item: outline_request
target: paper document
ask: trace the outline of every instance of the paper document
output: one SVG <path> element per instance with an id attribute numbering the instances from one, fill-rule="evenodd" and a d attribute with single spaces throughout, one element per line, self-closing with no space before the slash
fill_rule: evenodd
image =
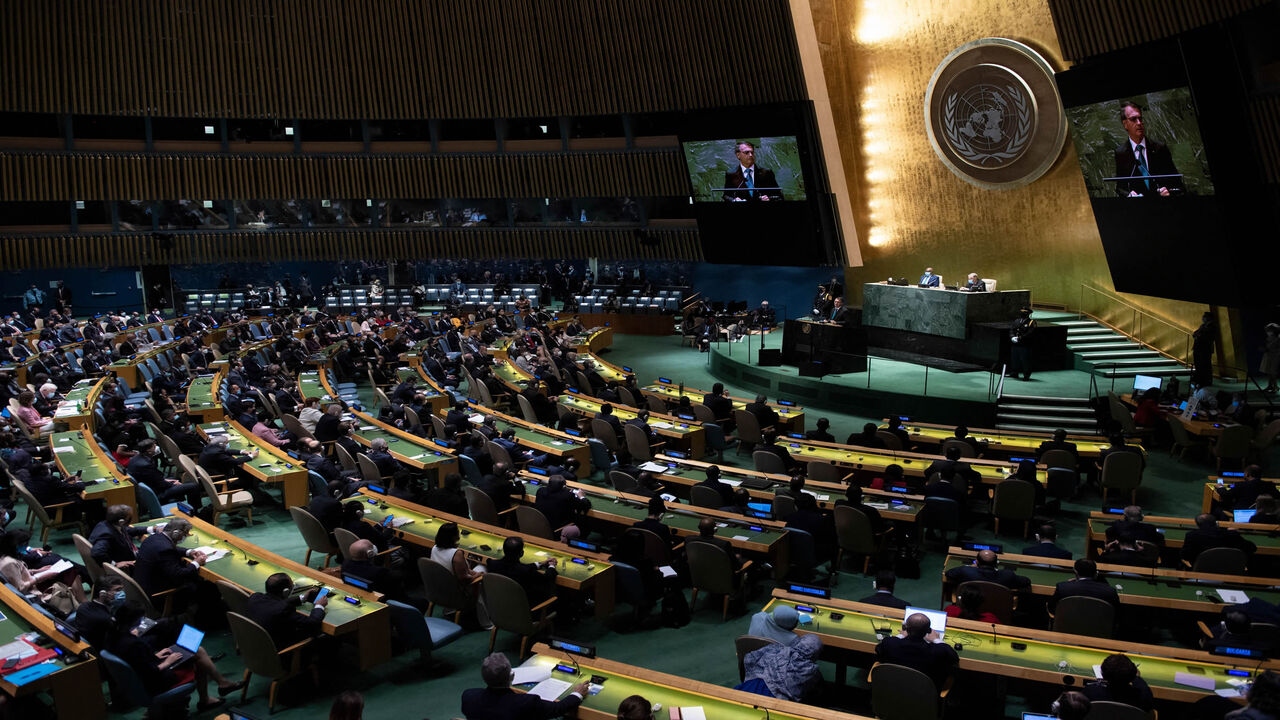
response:
<path id="1" fill-rule="evenodd" d="M 737 487 L 741 485 L 741 480 L 734 479 L 730 478 L 722 477 L 720 481 L 733 487 Z"/>
<path id="2" fill-rule="evenodd" d="M 695 707 L 683 707 L 679 708 L 679 716 L 680 720 L 706 720 L 706 716 L 704 710 L 700 705 Z"/>
<path id="3" fill-rule="evenodd" d="M 1241 691 L 1235 688 L 1215 689 L 1216 694 L 1222 697 L 1229 698 L 1241 697 L 1242 695 Z"/>
<path id="4" fill-rule="evenodd" d="M 555 701 L 568 689 L 572 687 L 569 682 L 549 677 L 543 680 L 533 687 L 529 692 L 547 701 Z"/>
<path id="5" fill-rule="evenodd" d="M 75 447 L 62 446 L 64 447 L 54 447 L 53 450 L 54 453 L 62 453 L 75 452 Z"/>
<path id="6" fill-rule="evenodd" d="M 15 658 L 22 659 L 37 654 L 38 650 L 29 644 L 21 640 L 17 640 L 0 646 L 0 658 L 5 659 Z"/>
<path id="7" fill-rule="evenodd" d="M 1249 598 L 1245 592 L 1237 590 L 1217 589 L 1216 592 L 1226 604 L 1243 604 L 1249 602 Z"/>
<path id="8" fill-rule="evenodd" d="M 742 541 L 748 541 L 750 540 L 749 536 L 739 535 L 733 536 L 733 540 Z"/>
<path id="9" fill-rule="evenodd" d="M 652 461 L 648 461 L 640 466 L 642 470 L 661 473 L 668 469 L 666 466 Z"/>
<path id="10" fill-rule="evenodd" d="M 674 427 L 672 424 L 660 421 L 653 421 L 648 424 L 654 427 L 660 429 L 670 429 Z"/>
<path id="11" fill-rule="evenodd" d="M 518 667 L 513 669 L 513 674 L 512 685 L 532 683 L 539 683 L 550 678 L 551 674 L 550 668 L 545 666 L 532 666 L 528 667 Z"/>
<path id="12" fill-rule="evenodd" d="M 484 420 L 484 416 L 480 413 L 476 413 L 468 417 L 468 420 L 473 423 L 479 425 L 483 424 Z"/>
<path id="13" fill-rule="evenodd" d="M 672 566 L 665 565 L 658 568 L 661 571 L 664 578 L 672 577 L 676 577 L 677 573 Z"/>
<path id="14" fill-rule="evenodd" d="M 869 507 L 879 510 L 887 510 L 889 507 L 889 503 L 869 502 L 864 502 Z"/>
<path id="15" fill-rule="evenodd" d="M 74 567 L 72 563 L 65 559 L 63 559 L 48 568 L 47 571 L 50 571 L 56 574 L 59 574 Z"/>
<path id="16" fill-rule="evenodd" d="M 399 528 L 414 522 L 414 519 L 408 518 L 397 517 L 392 519 L 391 526 L 395 528 Z"/>
<path id="17" fill-rule="evenodd" d="M 197 548 L 197 551 L 204 553 L 206 557 L 206 562 L 212 562 L 225 557 L 229 552 L 225 549 L 217 549 L 207 546 L 202 546 Z"/>

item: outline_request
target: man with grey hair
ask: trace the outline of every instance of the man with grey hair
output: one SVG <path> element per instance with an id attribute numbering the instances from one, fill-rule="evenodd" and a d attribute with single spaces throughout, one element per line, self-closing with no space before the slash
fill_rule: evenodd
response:
<path id="1" fill-rule="evenodd" d="M 378 437 L 371 441 L 370 448 L 366 455 L 375 464 L 381 477 L 396 477 L 402 469 L 399 463 L 389 451 L 389 445 L 385 438 Z"/>
<path id="2" fill-rule="evenodd" d="M 561 717 L 577 708 L 587 691 L 588 683 L 584 681 L 573 687 L 571 693 L 563 699 L 555 702 L 544 700 L 531 693 L 516 693 L 510 686 L 513 675 L 511 664 L 503 653 L 492 653 L 482 661 L 481 674 L 486 687 L 465 690 L 462 696 L 461 707 L 467 720 L 539 720 Z"/>
<path id="3" fill-rule="evenodd" d="M 147 537 L 139 547 L 132 575 L 145 592 L 153 596 L 163 591 L 175 588 L 188 588 L 184 595 L 190 594 L 198 577 L 200 568 L 207 561 L 204 553 L 196 549 L 183 549 L 178 545 L 191 534 L 192 524 L 186 518 L 176 517 L 169 520 L 161 531 Z"/>

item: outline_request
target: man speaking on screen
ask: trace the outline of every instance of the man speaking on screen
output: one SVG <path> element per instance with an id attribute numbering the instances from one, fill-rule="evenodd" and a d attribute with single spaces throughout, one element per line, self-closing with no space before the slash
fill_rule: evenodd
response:
<path id="1" fill-rule="evenodd" d="M 772 170 L 755 167 L 755 146 L 749 142 L 737 142 L 736 147 L 738 166 L 733 172 L 725 173 L 724 187 L 727 191 L 723 193 L 725 201 L 737 202 L 756 201 L 779 201 L 784 199 Z"/>
<path id="2" fill-rule="evenodd" d="M 1172 192 L 1180 192 L 1183 188 L 1182 179 L 1174 165 L 1170 151 L 1166 145 L 1146 138 L 1141 106 L 1126 101 L 1121 107 L 1121 123 L 1129 137 L 1115 151 L 1115 176 L 1135 178 L 1116 182 L 1117 195 L 1131 197 L 1154 196 L 1168 197 Z M 1158 177 L 1171 175 L 1176 177 Z"/>

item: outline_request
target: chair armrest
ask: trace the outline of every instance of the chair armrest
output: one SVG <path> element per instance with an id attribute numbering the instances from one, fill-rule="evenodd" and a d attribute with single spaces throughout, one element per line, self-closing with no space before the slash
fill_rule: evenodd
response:
<path id="1" fill-rule="evenodd" d="M 1201 620 L 1197 620 L 1196 625 L 1206 638 L 1212 638 L 1213 634 L 1207 625 Z"/>
<path id="2" fill-rule="evenodd" d="M 754 562 L 753 560 L 746 560 L 735 572 L 735 574 L 741 574 L 746 572 L 749 568 L 753 566 Z"/>
<path id="3" fill-rule="evenodd" d="M 500 517 L 515 512 L 516 507 L 513 506 L 503 510 L 497 512 Z"/>
<path id="4" fill-rule="evenodd" d="M 954 680 L 954 676 L 949 676 L 944 684 L 943 688 L 939 692 L 939 698 L 945 699 L 949 693 L 952 688 Z"/>
<path id="5" fill-rule="evenodd" d="M 1189 570 L 1193 568 L 1193 564 L 1185 559 L 1182 559 L 1181 562 L 1184 567 Z"/>
<path id="6" fill-rule="evenodd" d="M 281 656 L 299 649 L 309 644 L 313 641 L 313 638 L 307 638 L 277 651 L 277 655 Z"/>
<path id="7" fill-rule="evenodd" d="M 672 547 L 671 550 L 673 553 L 684 549 L 686 544 L 685 542 L 680 542 Z"/>
<path id="8" fill-rule="evenodd" d="M 46 510 L 57 508 L 60 509 L 74 504 L 74 501 L 66 501 L 68 502 L 57 503 L 45 505 L 41 506 Z"/>

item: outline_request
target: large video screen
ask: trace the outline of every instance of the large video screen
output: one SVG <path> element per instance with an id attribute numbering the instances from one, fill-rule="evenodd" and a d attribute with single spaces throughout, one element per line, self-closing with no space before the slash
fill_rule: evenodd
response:
<path id="1" fill-rule="evenodd" d="M 1183 87 L 1139 94 L 1071 108 L 1066 111 L 1072 137 L 1089 195 L 1094 198 L 1124 197 L 1128 198 L 1151 197 L 1175 198 L 1184 195 L 1202 196 L 1215 194 L 1190 88 Z"/>
<path id="2" fill-rule="evenodd" d="M 805 186 L 798 144 L 796 136 L 777 136 L 721 139 L 715 140 L 688 140 L 682 143 L 692 189 L 694 202 L 753 202 L 802 201 L 806 199 Z"/>

